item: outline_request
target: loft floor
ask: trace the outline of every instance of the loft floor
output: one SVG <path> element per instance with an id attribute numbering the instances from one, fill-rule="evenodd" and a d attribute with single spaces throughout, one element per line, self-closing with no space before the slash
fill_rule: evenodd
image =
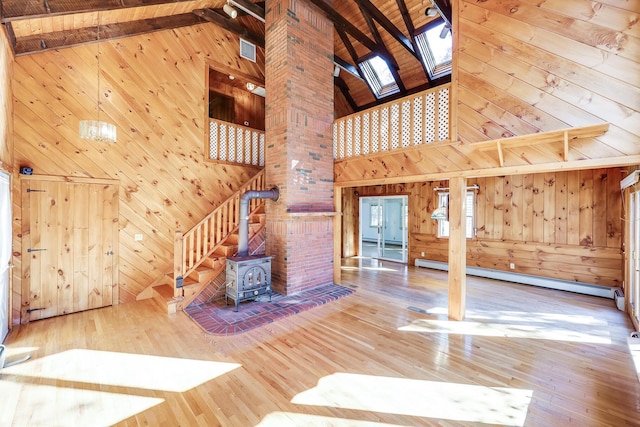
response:
<path id="1" fill-rule="evenodd" d="M 34 322 L 11 331 L 6 343 L 9 360 L 31 352 L 32 360 L 0 371 L 0 425 L 84 425 L 283 426 L 320 425 L 380 426 L 385 425 L 439 425 L 610 426 L 636 425 L 640 387 L 625 340 L 632 327 L 625 314 L 617 310 L 612 300 L 471 277 L 467 281 L 467 319 L 463 322 L 447 321 L 446 273 L 385 262 L 352 259 L 343 261 L 343 280 L 357 289 L 348 297 L 297 314 L 240 335 L 227 337 L 207 335 L 183 313 L 167 316 L 151 299 Z"/>

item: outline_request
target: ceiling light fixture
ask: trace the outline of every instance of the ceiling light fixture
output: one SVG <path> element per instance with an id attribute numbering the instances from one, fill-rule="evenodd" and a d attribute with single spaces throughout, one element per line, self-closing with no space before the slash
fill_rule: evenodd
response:
<path id="1" fill-rule="evenodd" d="M 255 90 L 256 86 L 254 83 L 248 82 L 247 81 L 246 86 L 247 90 L 251 91 Z"/>
<path id="2" fill-rule="evenodd" d="M 436 9 L 432 7 L 427 7 L 425 11 L 425 15 L 429 17 L 433 17 L 437 15 L 438 13 L 437 9 Z"/>
<path id="3" fill-rule="evenodd" d="M 233 0 L 227 0 L 230 4 L 241 10 L 251 16 L 257 19 L 263 23 L 265 23 L 265 18 L 255 13 L 244 6 Z"/>
<path id="4" fill-rule="evenodd" d="M 100 58 L 101 54 L 100 49 L 100 12 L 98 12 L 97 39 L 98 50 L 97 55 L 97 97 L 96 101 L 97 111 L 97 120 L 81 120 L 79 123 L 79 136 L 84 139 L 100 142 L 111 142 L 115 143 L 117 140 L 117 135 L 116 126 L 111 123 L 100 121 L 100 114 L 101 110 L 100 101 Z"/>
<path id="5" fill-rule="evenodd" d="M 223 6 L 223 10 L 229 17 L 233 19 L 237 18 L 238 13 L 236 9 L 231 6 L 232 5 L 228 3 Z"/>

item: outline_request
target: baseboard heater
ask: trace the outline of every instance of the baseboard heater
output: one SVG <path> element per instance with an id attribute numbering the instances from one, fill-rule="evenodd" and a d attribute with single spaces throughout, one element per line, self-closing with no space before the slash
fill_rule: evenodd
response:
<path id="1" fill-rule="evenodd" d="M 467 267 L 466 270 L 467 275 L 493 279 L 560 290 L 601 297 L 611 299 L 615 299 L 616 293 L 620 288 L 614 287 L 599 286 L 581 282 L 574 282 L 554 279 L 518 273 L 474 267 Z M 437 270 L 448 271 L 448 263 L 422 259 L 415 259 L 415 266 L 429 268 Z"/>

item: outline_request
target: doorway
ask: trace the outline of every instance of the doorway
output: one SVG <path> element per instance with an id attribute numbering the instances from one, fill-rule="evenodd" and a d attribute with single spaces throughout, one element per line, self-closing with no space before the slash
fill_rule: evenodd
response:
<path id="1" fill-rule="evenodd" d="M 408 196 L 386 196 L 382 197 L 360 197 L 360 225 L 359 252 L 361 256 L 406 263 L 408 255 Z"/>
<path id="2" fill-rule="evenodd" d="M 0 343 L 3 342 L 9 330 L 10 312 L 9 301 L 10 287 L 12 234 L 11 217 L 10 186 L 9 175 L 0 170 L 0 235 L 3 236 L 0 240 Z"/>
<path id="3" fill-rule="evenodd" d="M 23 252 L 22 273 L 23 281 L 22 292 L 23 322 L 36 320 L 111 305 L 117 301 L 118 241 L 118 185 L 111 181 L 75 178 L 72 182 L 56 177 L 33 176 L 22 178 L 22 240 Z"/>
<path id="4" fill-rule="evenodd" d="M 636 324 L 640 324 L 640 191 L 636 191 L 632 190 L 630 194 L 629 217 L 628 227 L 630 227 L 629 232 L 628 252 L 630 255 L 628 261 L 629 295 L 629 299 L 631 314 Z"/>

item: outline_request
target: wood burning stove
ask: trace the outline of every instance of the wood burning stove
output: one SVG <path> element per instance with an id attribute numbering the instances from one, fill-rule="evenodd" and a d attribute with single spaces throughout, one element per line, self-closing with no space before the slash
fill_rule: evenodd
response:
<path id="1" fill-rule="evenodd" d="M 235 302 L 235 310 L 237 313 L 239 303 L 246 300 L 254 300 L 260 296 L 265 294 L 269 295 L 269 301 L 271 301 L 271 256 L 238 256 L 226 259 L 226 276 L 227 282 L 226 287 L 225 298 L 226 304 L 230 298 Z"/>

